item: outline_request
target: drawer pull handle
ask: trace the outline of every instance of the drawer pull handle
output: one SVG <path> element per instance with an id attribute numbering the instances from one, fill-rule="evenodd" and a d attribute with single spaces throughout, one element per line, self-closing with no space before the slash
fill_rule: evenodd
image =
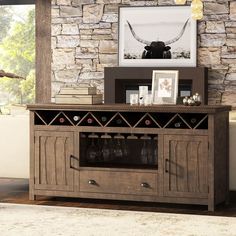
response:
<path id="1" fill-rule="evenodd" d="M 145 182 L 143 182 L 142 184 L 141 182 L 141 187 L 148 188 L 151 186 L 147 183 Z"/>
<path id="2" fill-rule="evenodd" d="M 87 182 L 91 185 L 96 185 L 96 181 L 94 180 L 90 180 Z"/>

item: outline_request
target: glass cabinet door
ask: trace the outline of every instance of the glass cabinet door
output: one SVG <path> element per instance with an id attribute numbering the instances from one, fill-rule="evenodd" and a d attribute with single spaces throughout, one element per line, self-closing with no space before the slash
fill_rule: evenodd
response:
<path id="1" fill-rule="evenodd" d="M 157 169 L 158 165 L 158 136 L 153 134 L 141 134 L 119 133 L 98 133 L 82 132 L 79 139 L 80 161 L 80 166 L 95 167 L 120 168 L 136 168 Z"/>

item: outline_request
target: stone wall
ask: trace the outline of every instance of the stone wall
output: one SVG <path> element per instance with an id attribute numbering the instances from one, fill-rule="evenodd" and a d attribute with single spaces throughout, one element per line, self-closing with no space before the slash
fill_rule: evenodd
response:
<path id="1" fill-rule="evenodd" d="M 122 5 L 139 6 L 174 5 L 174 0 L 150 0 L 146 1 L 128 0 L 52 0 L 52 97 L 59 90 L 60 86 L 81 83 L 89 83 L 97 86 L 102 93 L 103 89 L 104 66 L 117 66 L 118 34 L 118 6 Z M 204 19 L 198 22 L 198 66 L 205 66 L 209 68 L 209 78 L 208 82 L 209 90 L 209 104 L 229 104 L 236 107 L 236 0 L 204 0 Z"/>

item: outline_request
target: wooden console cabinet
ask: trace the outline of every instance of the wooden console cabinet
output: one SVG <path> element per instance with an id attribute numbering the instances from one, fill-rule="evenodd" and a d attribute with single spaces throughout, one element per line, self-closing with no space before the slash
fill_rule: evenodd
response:
<path id="1" fill-rule="evenodd" d="M 102 105 L 71 105 L 37 104 L 28 106 L 30 113 L 30 136 L 31 140 L 30 163 L 30 199 L 34 200 L 37 195 L 129 200 L 207 205 L 209 211 L 214 211 L 215 206 L 219 203 L 228 201 L 229 186 L 228 159 L 228 126 L 229 122 L 228 113 L 231 108 L 227 106 L 202 106 L 196 107 L 174 106 L 131 106 L 124 104 Z"/>

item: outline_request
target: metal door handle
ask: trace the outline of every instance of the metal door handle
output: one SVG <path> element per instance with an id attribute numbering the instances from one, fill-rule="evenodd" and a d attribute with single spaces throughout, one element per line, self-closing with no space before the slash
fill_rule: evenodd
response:
<path id="1" fill-rule="evenodd" d="M 96 185 L 96 181 L 91 179 L 92 180 L 90 180 L 87 182 L 91 185 Z"/>
<path id="2" fill-rule="evenodd" d="M 142 186 L 140 187 L 149 188 L 150 186 L 148 183 L 144 182 L 140 184 Z"/>
<path id="3" fill-rule="evenodd" d="M 167 159 L 165 159 L 165 172 L 168 173 L 169 173 L 169 168 L 166 167 L 169 165 L 169 160 Z"/>

